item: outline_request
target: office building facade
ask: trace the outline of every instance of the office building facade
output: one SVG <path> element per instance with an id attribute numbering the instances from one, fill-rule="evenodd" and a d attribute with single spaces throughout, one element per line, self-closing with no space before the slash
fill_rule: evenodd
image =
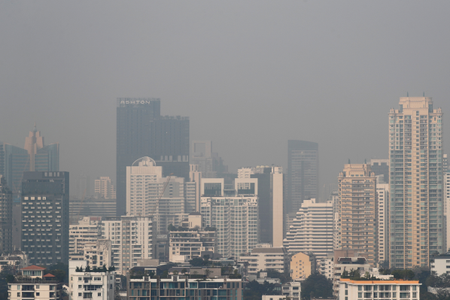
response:
<path id="1" fill-rule="evenodd" d="M 22 249 L 28 256 L 29 262 L 32 264 L 48 266 L 53 265 L 59 262 L 67 262 L 69 254 L 69 172 L 25 172 L 23 176 L 22 191 L 22 218 L 21 235 Z"/>
<path id="2" fill-rule="evenodd" d="M 390 244 L 389 255 L 390 268 L 412 269 L 417 266 L 429 266 L 429 255 L 445 251 L 444 238 L 443 172 L 443 114 L 440 108 L 434 110 L 432 99 L 427 97 L 401 97 L 399 104 L 399 109 L 391 109 L 389 113 L 389 150 L 390 172 L 390 209 L 389 240 Z"/>
<path id="3" fill-rule="evenodd" d="M 319 195 L 319 157 L 318 144 L 314 142 L 295 140 L 288 140 L 288 161 L 287 184 L 287 192 L 286 211 L 295 214 L 301 207 L 302 201 L 310 199 L 318 199 Z"/>
<path id="4" fill-rule="evenodd" d="M 126 167 L 132 165 L 134 161 L 144 156 L 148 156 L 154 159 L 158 166 L 162 166 L 164 171 L 164 176 L 172 175 L 189 179 L 189 119 L 185 117 L 160 116 L 160 100 L 153 98 L 119 98 L 117 101 L 117 149 L 116 153 L 117 157 L 116 166 L 117 170 L 116 177 L 117 216 L 126 215 Z"/>
<path id="5" fill-rule="evenodd" d="M 5 178 L 0 174 L 0 253 L 4 254 L 8 254 L 12 252 L 12 227 L 13 223 L 12 206 L 13 206 L 12 193 L 7 186 Z"/>

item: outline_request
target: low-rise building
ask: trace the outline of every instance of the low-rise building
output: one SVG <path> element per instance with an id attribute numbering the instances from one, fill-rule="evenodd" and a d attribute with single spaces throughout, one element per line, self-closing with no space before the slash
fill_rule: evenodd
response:
<path id="1" fill-rule="evenodd" d="M 430 268 L 431 274 L 438 276 L 440 276 L 444 274 L 450 274 L 450 253 L 445 253 L 447 254 L 443 254 L 433 257 L 430 262 Z"/>
<path id="2" fill-rule="evenodd" d="M 278 271 L 280 273 L 285 273 L 287 270 L 289 262 L 288 252 L 283 248 L 273 248 L 266 244 L 261 244 L 252 250 L 250 254 L 240 256 L 239 261 L 242 262 L 248 262 L 248 275 L 255 274 L 261 271 L 274 270 Z"/>
<path id="3" fill-rule="evenodd" d="M 185 262 L 197 257 L 203 257 L 204 252 L 214 253 L 216 248 L 216 231 L 211 231 L 190 229 L 188 230 L 177 230 L 169 231 L 169 262 L 176 262 L 180 263 Z"/>
<path id="4" fill-rule="evenodd" d="M 301 283 L 298 281 L 294 281 L 292 282 L 288 282 L 282 285 L 282 294 L 287 300 L 288 296 L 290 300 L 300 300 L 301 298 Z"/>
<path id="5" fill-rule="evenodd" d="M 129 283 L 127 287 L 127 299 L 131 300 L 138 299 L 144 299 L 142 297 L 166 299 L 212 299 L 243 300 L 243 290 L 242 285 L 243 283 L 241 279 L 217 278 L 204 280 L 183 278 L 175 275 L 170 278 L 150 278 L 150 276 L 143 276 L 140 278 L 131 278 L 128 275 L 127 282 Z"/>
<path id="6" fill-rule="evenodd" d="M 28 260 L 27 255 L 23 252 L 19 250 L 14 250 L 11 254 L 0 256 L 0 272 L 4 270 L 9 268 L 13 273 L 14 274 L 19 271 L 23 268 L 27 266 L 28 266 Z"/>
<path id="7" fill-rule="evenodd" d="M 336 259 L 334 267 L 333 282 L 333 294 L 336 298 L 339 293 L 339 282 L 344 272 L 350 273 L 352 270 L 357 271 L 361 275 L 365 275 L 366 272 L 370 272 L 370 265 L 366 258 L 362 257 L 341 257 Z"/>
<path id="8" fill-rule="evenodd" d="M 339 300 L 345 300 L 362 299 L 367 300 L 390 299 L 395 300 L 399 299 L 412 300 L 420 300 L 420 285 L 419 281 L 391 280 L 362 280 L 340 279 L 339 284 Z"/>
<path id="9" fill-rule="evenodd" d="M 301 252 L 295 254 L 291 257 L 290 266 L 290 272 L 292 280 L 304 280 L 316 271 L 316 261 L 315 256 L 311 253 L 306 254 Z"/>
<path id="10" fill-rule="evenodd" d="M 114 300 L 115 282 L 115 271 L 109 271 L 105 268 L 91 268 L 89 265 L 87 260 L 79 260 L 77 261 L 69 261 L 69 289 L 68 291 L 70 300 L 80 300 L 84 299 L 101 300 Z"/>
<path id="11" fill-rule="evenodd" d="M 320 274 L 325 276 L 326 278 L 331 280 L 333 279 L 334 269 L 334 256 L 332 253 L 325 258 L 318 260 L 317 265 L 317 270 Z"/>
<path id="12" fill-rule="evenodd" d="M 8 283 L 8 299 L 13 300 L 55 300 L 60 299 L 61 293 L 62 283 L 55 279 L 55 277 L 50 273 L 45 274 L 45 268 L 33 265 L 21 269 L 21 275 L 15 277 L 14 281 Z"/>

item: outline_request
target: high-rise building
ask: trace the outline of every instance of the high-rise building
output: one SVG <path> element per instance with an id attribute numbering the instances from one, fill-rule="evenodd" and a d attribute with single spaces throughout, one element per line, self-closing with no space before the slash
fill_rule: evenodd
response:
<path id="1" fill-rule="evenodd" d="M 141 215 L 146 216 L 153 216 L 158 228 L 158 233 L 166 233 L 169 224 L 177 225 L 182 221 L 185 211 L 185 189 L 184 178 L 177 177 L 173 176 L 163 177 L 163 167 L 157 166 L 155 161 L 149 157 L 142 157 L 134 162 L 132 165 L 127 167 L 127 191 L 126 195 L 127 203 L 127 215 L 137 216 Z M 195 193 L 189 193 L 189 196 L 195 200 Z M 188 199 L 191 204 L 193 199 Z"/>
<path id="2" fill-rule="evenodd" d="M 116 199 L 116 193 L 114 185 L 112 183 L 111 179 L 108 177 L 99 177 L 99 178 L 95 180 L 95 197 L 99 198 L 108 199 Z"/>
<path id="3" fill-rule="evenodd" d="M 212 151 L 212 141 L 209 140 L 205 141 L 192 141 L 191 156 L 190 163 L 198 165 L 198 171 L 202 172 L 202 177 L 207 178 L 212 178 L 221 177 L 220 175 L 228 171 L 228 167 L 224 165 L 222 158 L 216 153 Z"/>
<path id="4" fill-rule="evenodd" d="M 303 202 L 295 217 L 291 226 L 284 240 L 284 246 L 291 255 L 299 252 L 308 253 L 312 253 L 318 259 L 326 258 L 328 253 L 333 251 L 333 233 L 334 229 L 333 206 L 332 201 L 324 203 L 316 203 L 316 199 L 310 199 Z"/>
<path id="5" fill-rule="evenodd" d="M 0 253 L 8 254 L 12 252 L 12 194 L 8 187 L 7 187 L 5 178 L 0 174 Z"/>
<path id="6" fill-rule="evenodd" d="M 136 266 L 138 261 L 139 260 L 156 258 L 155 255 L 156 235 L 154 231 L 154 224 L 151 217 L 126 216 L 122 216 L 121 219 L 115 220 L 106 220 L 101 223 L 101 229 L 102 239 L 111 240 L 112 254 L 112 265 L 115 267 L 118 274 L 126 275 L 128 270 Z"/>
<path id="7" fill-rule="evenodd" d="M 22 249 L 28 256 L 30 264 L 49 266 L 60 262 L 67 263 L 68 259 L 69 237 L 69 172 L 25 172 L 23 176 L 22 191 L 22 230 L 21 235 L 22 245 Z"/>
<path id="8" fill-rule="evenodd" d="M 235 179 L 235 188 L 234 195 L 224 196 L 224 178 L 204 178 L 202 182 L 201 212 L 203 225 L 205 227 L 215 227 L 217 234 L 217 252 L 224 257 L 230 257 L 239 258 L 241 254 L 250 252 L 258 243 L 258 199 L 257 195 L 258 189 L 257 178 L 239 178 Z"/>
<path id="9" fill-rule="evenodd" d="M 390 171 L 390 206 L 389 213 L 390 221 L 389 228 L 390 232 L 389 239 L 390 244 L 389 255 L 390 268 L 412 269 L 417 266 L 429 266 L 429 255 L 444 251 L 444 228 L 443 181 L 443 114 L 441 108 L 433 109 L 432 99 L 428 97 L 401 97 L 399 104 L 399 109 L 391 109 L 389 115 L 389 149 Z"/>
<path id="10" fill-rule="evenodd" d="M 445 231 L 446 239 L 446 245 L 443 252 L 447 252 L 450 248 L 450 171 L 448 171 L 444 173 L 444 196 L 445 215 L 445 224 L 446 233 Z"/>
<path id="11" fill-rule="evenodd" d="M 318 144 L 314 142 L 295 140 L 288 140 L 288 162 L 287 185 L 287 192 L 286 211 L 290 212 L 294 215 L 301 207 L 302 201 L 310 199 L 318 199 L 319 195 L 319 159 Z"/>
<path id="12" fill-rule="evenodd" d="M 58 143 L 47 145 L 44 144 L 44 139 L 36 129 L 36 126 L 34 130 L 29 132 L 29 136 L 25 140 L 25 144 L 24 148 L 18 147 L 4 143 L 0 143 L 0 174 L 4 175 L 8 186 L 11 190 L 13 194 L 13 198 L 20 203 L 20 195 L 22 183 L 23 173 L 27 171 L 59 171 L 59 145 Z"/>
<path id="13" fill-rule="evenodd" d="M 83 253 L 85 245 L 91 243 L 95 243 L 100 237 L 100 227 L 101 217 L 82 217 L 78 222 L 78 224 L 74 224 L 69 226 L 69 254 L 72 258 L 72 255 L 77 254 Z"/>
<path id="14" fill-rule="evenodd" d="M 377 202 L 378 216 L 377 220 L 378 240 L 378 258 L 377 260 L 380 264 L 388 262 L 389 228 L 389 184 L 380 179 L 384 177 L 381 174 L 377 176 L 377 184 L 376 188 L 377 196 Z"/>
<path id="15" fill-rule="evenodd" d="M 117 159 L 116 166 L 117 170 L 116 183 L 117 211 L 118 216 L 125 215 L 126 211 L 126 167 L 131 166 L 134 161 L 142 157 L 147 156 L 153 158 L 158 166 L 162 166 L 164 171 L 164 176 L 172 175 L 185 178 L 187 181 L 189 177 L 189 119 L 185 117 L 160 116 L 160 100 L 153 98 L 119 98 L 117 110 Z"/>
<path id="16" fill-rule="evenodd" d="M 260 243 L 270 243 L 274 248 L 283 247 L 283 223 L 284 218 L 283 209 L 283 173 L 281 167 L 269 166 L 258 166 L 254 168 L 242 168 L 238 170 L 238 178 L 254 178 L 258 179 L 258 196 L 259 218 L 265 222 L 259 222 L 259 233 Z"/>
<path id="17" fill-rule="evenodd" d="M 338 206 L 341 249 L 351 249 L 367 256 L 368 262 L 374 266 L 376 265 L 378 254 L 378 234 L 377 230 L 378 210 L 378 204 L 376 198 L 376 178 L 374 173 L 372 172 L 369 164 L 346 164 L 343 171 L 339 175 L 338 179 L 339 189 L 339 202 Z"/>

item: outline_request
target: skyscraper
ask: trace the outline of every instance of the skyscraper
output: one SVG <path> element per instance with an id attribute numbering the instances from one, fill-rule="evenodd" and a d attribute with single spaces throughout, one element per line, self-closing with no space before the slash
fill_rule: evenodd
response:
<path id="1" fill-rule="evenodd" d="M 53 265 L 59 262 L 67 263 L 68 259 L 69 239 L 69 172 L 25 172 L 23 176 L 22 191 L 22 230 L 21 234 L 22 242 L 22 249 L 27 255 L 31 264 L 48 266 Z"/>
<path id="2" fill-rule="evenodd" d="M 390 171 L 390 204 L 389 215 L 390 219 L 389 236 L 390 245 L 389 254 L 390 267 L 408 269 L 418 266 L 428 266 L 430 254 L 444 251 L 443 180 L 443 114 L 441 108 L 433 109 L 432 99 L 428 97 L 401 97 L 399 104 L 399 109 L 391 109 L 389 115 L 389 149 Z"/>
<path id="3" fill-rule="evenodd" d="M 0 175 L 0 253 L 11 253 L 12 249 L 12 194 L 6 184 L 6 181 L 2 175 Z"/>
<path id="4" fill-rule="evenodd" d="M 377 230 L 378 210 L 378 204 L 376 200 L 376 178 L 374 172 L 372 172 L 369 164 L 345 164 L 343 171 L 339 174 L 338 181 L 338 187 L 339 197 L 338 210 L 340 234 L 340 245 L 343 250 L 350 249 L 366 255 L 369 262 L 374 266 L 377 261 L 378 255 L 378 234 Z"/>
<path id="5" fill-rule="evenodd" d="M 287 185 L 287 196 L 286 211 L 290 212 L 294 214 L 300 209 L 303 201 L 314 198 L 318 200 L 319 194 L 319 159 L 318 144 L 314 142 L 295 140 L 288 140 L 288 162 Z"/>
<path id="6" fill-rule="evenodd" d="M 153 98 L 119 98 L 117 110 L 117 151 L 116 176 L 117 216 L 125 215 L 126 207 L 126 167 L 131 166 L 134 161 L 144 156 L 148 156 L 155 160 L 158 166 L 163 166 L 164 176 L 172 174 L 178 177 L 182 177 L 188 180 L 189 176 L 189 119 L 185 117 L 160 116 L 160 100 Z"/>
<path id="7" fill-rule="evenodd" d="M 24 148 L 18 147 L 4 143 L 0 143 L 0 173 L 5 176 L 7 183 L 13 194 L 13 198 L 19 201 L 22 182 L 23 172 L 30 171 L 59 171 L 59 145 L 58 143 L 47 145 L 44 144 L 44 139 L 35 126 L 34 130 L 29 132 L 29 136 L 25 140 Z"/>
<path id="8" fill-rule="evenodd" d="M 238 178 L 258 178 L 258 200 L 259 218 L 264 221 L 259 223 L 259 242 L 272 244 L 273 247 L 278 248 L 283 246 L 283 226 L 284 222 L 283 201 L 283 173 L 281 167 L 269 166 L 258 166 L 254 168 L 242 168 L 238 170 Z"/>

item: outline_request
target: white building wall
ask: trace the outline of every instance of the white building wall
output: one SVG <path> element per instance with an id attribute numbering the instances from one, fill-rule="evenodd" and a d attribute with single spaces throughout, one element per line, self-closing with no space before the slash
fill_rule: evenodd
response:
<path id="1" fill-rule="evenodd" d="M 317 259 L 325 258 L 329 252 L 333 251 L 334 220 L 333 215 L 333 204 L 331 201 L 324 203 L 316 203 L 315 199 L 304 200 L 301 207 L 296 216 L 283 242 L 284 245 L 290 254 L 301 252 L 306 253 L 311 252 L 315 255 Z"/>
<path id="2" fill-rule="evenodd" d="M 115 282 L 115 271 L 97 272 L 76 272 L 77 268 L 83 268 L 84 271 L 88 265 L 88 262 L 84 260 L 79 261 L 69 261 L 69 272 L 68 276 L 69 280 L 69 290 L 68 292 L 70 300 L 82 300 L 86 299 L 99 300 L 114 300 Z"/>
<path id="3" fill-rule="evenodd" d="M 385 183 L 377 183 L 377 188 L 378 214 L 378 218 L 377 222 L 378 230 L 378 262 L 380 263 L 388 260 L 388 256 L 389 244 L 388 238 L 389 228 L 388 229 L 389 221 L 388 213 L 389 205 L 389 184 Z"/>
<path id="4" fill-rule="evenodd" d="M 127 271 L 137 265 L 138 260 L 155 258 L 154 253 L 156 241 L 156 235 L 154 231 L 154 225 L 150 217 L 123 216 L 121 220 L 109 221 L 102 221 L 102 238 L 105 239 L 111 240 L 112 256 L 112 264 L 116 269 L 117 273 L 124 275 L 126 275 Z"/>

